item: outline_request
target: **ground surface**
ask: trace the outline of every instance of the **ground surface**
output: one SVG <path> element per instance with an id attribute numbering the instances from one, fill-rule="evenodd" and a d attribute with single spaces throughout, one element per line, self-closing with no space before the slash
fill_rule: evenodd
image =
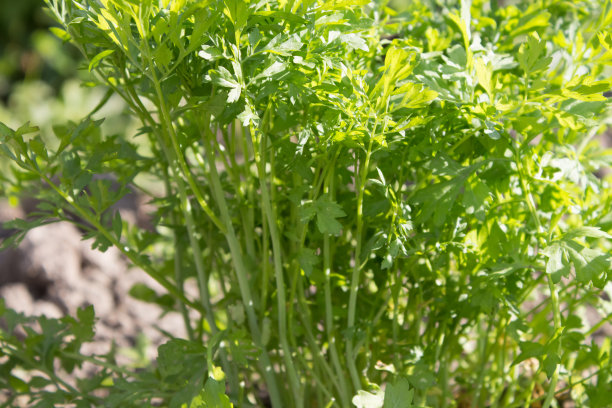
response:
<path id="1" fill-rule="evenodd" d="M 60 317 L 66 314 L 74 314 L 78 307 L 93 305 L 97 318 L 95 341 L 83 347 L 85 353 L 102 354 L 107 353 L 114 342 L 121 349 L 128 349 L 146 338 L 150 342 L 146 349 L 147 356 L 153 359 L 156 355 L 156 347 L 167 339 L 156 327 L 158 327 L 177 337 L 185 337 L 182 319 L 177 313 L 160 316 L 160 308 L 134 299 L 127 295 L 133 284 L 141 282 L 163 293 L 159 286 L 141 270 L 131 268 L 117 249 L 111 248 L 104 253 L 91 249 L 91 241 L 82 241 L 80 231 L 71 223 L 61 222 L 39 227 L 29 232 L 19 247 L 0 252 L 0 296 L 5 300 L 6 306 L 29 315 L 45 315 L 49 317 Z M 9 206 L 5 201 L 0 206 L 0 223 L 23 215 L 23 210 Z M 5 230 L 0 233 L 7 234 L 11 232 Z M 121 211 L 129 213 L 129 208 Z M 129 358 L 128 352 L 124 357 Z"/>

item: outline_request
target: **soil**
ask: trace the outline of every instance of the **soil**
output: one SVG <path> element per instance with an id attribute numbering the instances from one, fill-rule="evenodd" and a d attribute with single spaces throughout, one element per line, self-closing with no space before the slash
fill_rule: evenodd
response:
<path id="1" fill-rule="evenodd" d="M 81 239 L 81 232 L 72 224 L 65 221 L 39 227 L 29 231 L 18 247 L 0 252 L 0 296 L 4 299 L 6 306 L 29 315 L 37 316 L 60 317 L 66 314 L 74 315 L 79 307 L 93 305 L 97 319 L 95 341 L 82 347 L 85 354 L 107 354 L 114 343 L 119 349 L 133 347 L 144 339 L 148 341 L 146 356 L 151 359 L 156 357 L 156 348 L 168 339 L 159 329 L 178 337 L 186 337 L 182 319 L 177 312 L 162 316 L 160 307 L 131 298 L 128 293 L 134 283 L 144 283 L 161 294 L 165 290 L 141 270 L 129 267 L 128 262 L 118 250 L 111 248 L 104 253 L 91 249 L 91 241 Z M 10 207 L 6 202 L 0 202 L 0 226 L 8 220 L 24 216 L 23 209 Z M 126 205 L 121 211 L 123 217 L 138 222 L 138 207 Z M 0 229 L 0 236 L 10 235 L 10 231 Z"/>

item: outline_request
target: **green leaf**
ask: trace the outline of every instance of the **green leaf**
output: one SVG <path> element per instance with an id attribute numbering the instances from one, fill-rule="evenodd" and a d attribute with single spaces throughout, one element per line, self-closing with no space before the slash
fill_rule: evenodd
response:
<path id="1" fill-rule="evenodd" d="M 473 214 L 478 220 L 483 221 L 485 220 L 486 210 L 491 192 L 487 185 L 478 179 L 474 179 L 469 185 L 466 185 L 462 203 L 467 214 Z"/>
<path id="2" fill-rule="evenodd" d="M 314 203 L 314 211 L 317 217 L 317 225 L 320 232 L 326 234 L 339 235 L 342 229 L 342 224 L 336 219 L 347 216 L 340 205 L 333 201 L 327 196 L 323 196 Z"/>
<path id="3" fill-rule="evenodd" d="M 164 44 L 162 44 L 154 51 L 153 56 L 158 64 L 159 63 L 162 67 L 166 68 L 170 65 L 174 58 L 172 51 Z"/>
<path id="4" fill-rule="evenodd" d="M 215 47 L 208 45 L 202 45 L 201 49 L 198 53 L 199 56 L 204 59 L 208 61 L 214 61 L 219 59 L 223 56 L 222 52 Z"/>
<path id="5" fill-rule="evenodd" d="M 241 93 L 241 87 L 239 86 L 235 86 L 237 87 L 232 88 L 228 94 L 227 101 L 227 103 L 233 103 L 239 100 Z"/>
<path id="6" fill-rule="evenodd" d="M 228 88 L 233 88 L 240 87 L 240 85 L 234 77 L 225 67 L 221 66 L 216 70 L 211 70 L 210 74 L 213 84 L 223 87 Z"/>
<path id="7" fill-rule="evenodd" d="M 263 79 L 268 79 L 277 74 L 283 72 L 287 70 L 287 66 L 285 63 L 278 61 L 274 61 L 274 63 L 266 68 L 257 76 L 253 77 L 252 81 Z"/>
<path id="8" fill-rule="evenodd" d="M 129 295 L 134 298 L 146 302 L 153 302 L 157 297 L 157 293 L 152 289 L 143 283 L 136 283 L 129 289 Z"/>
<path id="9" fill-rule="evenodd" d="M 376 391 L 375 393 L 371 393 L 363 390 L 359 390 L 352 400 L 353 405 L 357 408 L 383 408 L 384 394 L 381 390 Z"/>
<path id="10" fill-rule="evenodd" d="M 357 49 L 365 52 L 369 52 L 369 48 L 365 40 L 359 34 L 355 33 L 350 33 L 348 34 L 344 34 L 340 36 L 340 40 L 342 43 L 347 45 L 349 49 L 353 50 Z"/>
<path id="11" fill-rule="evenodd" d="M 232 321 L 236 323 L 239 326 L 243 324 L 245 320 L 245 313 L 244 306 L 240 303 L 238 303 L 234 305 L 229 305 L 228 308 L 229 315 L 231 316 Z"/>
<path id="12" fill-rule="evenodd" d="M 612 239 L 612 235 L 609 234 L 597 227 L 584 226 L 580 227 L 576 227 L 566 232 L 563 236 L 564 239 L 572 239 L 584 237 Z"/>
<path id="13" fill-rule="evenodd" d="M 181 378 L 189 378 L 200 371 L 202 367 L 206 367 L 206 350 L 201 343 L 188 341 L 183 339 L 173 339 L 161 345 L 158 349 L 158 359 L 157 359 L 159 374 L 164 378 L 168 378 L 180 375 Z"/>
<path id="14" fill-rule="evenodd" d="M 565 243 L 564 246 L 575 268 L 577 280 L 581 282 L 587 282 L 597 278 L 602 273 L 609 270 L 612 265 L 610 263 L 611 255 L 595 249 L 587 248 L 572 241 Z"/>
<path id="15" fill-rule="evenodd" d="M 580 86 L 573 89 L 563 88 L 561 92 L 563 96 L 574 99 L 582 101 L 606 101 L 608 98 L 602 94 L 610 88 L 609 84 L 606 83 L 600 86 Z"/>
<path id="16" fill-rule="evenodd" d="M 230 20 L 234 25 L 235 31 L 241 31 L 245 25 L 247 21 L 249 15 L 248 4 L 242 0 L 225 0 L 226 7 L 223 12 L 228 16 Z"/>
<path id="17" fill-rule="evenodd" d="M 528 36 L 528 41 L 520 46 L 517 58 L 520 67 L 527 73 L 533 73 L 542 70 L 547 69 L 549 65 L 552 61 L 552 57 L 545 57 L 546 53 L 546 42 L 540 39 L 536 32 Z"/>
<path id="18" fill-rule="evenodd" d="M 41 140 L 40 135 L 37 135 L 34 139 L 30 140 L 28 144 L 30 148 L 38 157 L 43 159 L 48 160 L 49 157 L 47 148 L 43 141 Z"/>
<path id="19" fill-rule="evenodd" d="M 324 10 L 343 9 L 352 6 L 363 6 L 369 3 L 369 0 L 331 0 L 320 6 L 320 10 Z"/>
<path id="20" fill-rule="evenodd" d="M 158 305 L 165 309 L 172 309 L 174 306 L 176 301 L 173 296 L 169 294 L 165 294 L 159 295 L 152 289 L 146 285 L 142 283 L 136 283 L 129 289 L 129 295 L 135 299 L 145 302 L 149 303 L 153 303 Z"/>
<path id="21" fill-rule="evenodd" d="M 561 361 L 560 357 L 556 354 L 549 354 L 544 360 L 543 364 L 543 368 L 549 380 L 551 378 Z"/>
<path id="22" fill-rule="evenodd" d="M 225 381 L 218 381 L 211 377 L 209 377 L 202 391 L 196 399 L 191 403 L 190 408 L 232 408 L 233 406 L 225 392 Z"/>
<path id="23" fill-rule="evenodd" d="M 81 341 L 88 341 L 92 339 L 94 335 L 95 315 L 93 304 L 89 306 L 77 309 L 78 326 L 73 327 L 73 332 L 76 337 Z"/>
<path id="24" fill-rule="evenodd" d="M 60 39 L 65 42 L 66 42 L 70 41 L 71 37 L 66 31 L 58 27 L 51 27 L 48 29 Z"/>
<path id="25" fill-rule="evenodd" d="M 410 389 L 410 385 L 408 380 L 404 378 L 400 378 L 393 384 L 389 383 L 386 385 L 384 399 L 383 408 L 408 408 L 412 407 L 412 402 L 414 395 L 414 390 Z"/>
<path id="26" fill-rule="evenodd" d="M 546 347 L 540 343 L 528 341 L 524 341 L 519 343 L 519 347 L 521 352 L 515 359 L 512 363 L 512 365 L 515 365 L 530 358 L 536 358 L 540 357 L 546 353 Z"/>
<path id="27" fill-rule="evenodd" d="M 421 108 L 426 106 L 438 96 L 438 92 L 425 88 L 423 85 L 410 82 L 407 82 L 393 92 L 393 96 L 397 95 L 402 96 L 401 102 L 395 104 L 391 107 L 391 111 L 395 111 L 400 108 L 413 109 Z"/>
<path id="28" fill-rule="evenodd" d="M 542 250 L 541 253 L 548 258 L 546 265 L 546 274 L 557 274 L 565 270 L 566 266 L 563 262 L 564 250 L 561 244 L 557 242 L 555 242 L 550 245 Z"/>
<path id="29" fill-rule="evenodd" d="M 300 266 L 306 275 L 306 276 L 310 277 L 312 275 L 313 267 L 319 263 L 320 261 L 319 257 L 316 255 L 315 251 L 309 248 L 303 248 L 300 252 L 298 259 Z"/>
<path id="30" fill-rule="evenodd" d="M 298 210 L 298 214 L 300 219 L 300 222 L 304 223 L 308 223 L 316 214 L 316 210 L 312 200 L 301 205 Z"/>
<path id="31" fill-rule="evenodd" d="M 493 100 L 493 94 L 495 87 L 495 85 L 492 79 L 492 73 L 493 75 L 492 67 L 490 63 L 486 63 L 482 57 L 476 60 L 475 66 L 478 82 L 485 90 L 489 96 L 491 103 Z"/>
<path id="32" fill-rule="evenodd" d="M 122 232 L 123 225 L 121 216 L 119 211 L 115 211 L 112 223 L 112 228 L 115 236 L 117 240 L 120 240 Z"/>
<path id="33" fill-rule="evenodd" d="M 298 51 L 303 47 L 303 43 L 298 35 L 296 34 L 289 36 L 288 37 L 282 34 L 278 34 L 264 47 L 263 52 L 267 52 L 281 55 L 286 56 L 290 56 L 292 52 Z"/>
<path id="34" fill-rule="evenodd" d="M 417 363 L 414 367 L 412 374 L 408 375 L 407 379 L 412 386 L 416 389 L 420 391 L 426 391 L 436 383 L 435 377 L 433 373 L 426 365 L 422 363 Z"/>
<path id="35" fill-rule="evenodd" d="M 28 393 L 30 390 L 28 383 L 27 383 L 20 378 L 14 375 L 10 375 L 8 380 L 10 380 L 8 382 L 11 388 L 15 391 L 19 393 Z"/>
<path id="36" fill-rule="evenodd" d="M 237 116 L 237 119 L 246 127 L 252 124 L 256 125 L 260 119 L 257 114 L 252 111 L 250 106 L 246 105 L 244 111 Z"/>
<path id="37" fill-rule="evenodd" d="M 114 53 L 116 51 L 113 49 L 108 49 L 110 50 L 105 50 L 99 53 L 92 58 L 87 69 L 91 72 L 93 69 L 98 67 L 98 66 L 104 58 Z"/>
<path id="38" fill-rule="evenodd" d="M 544 28 L 549 27 L 551 14 L 539 8 L 537 10 L 530 13 L 526 13 L 522 14 L 516 25 L 516 28 L 512 31 L 511 36 L 514 37 L 534 31 L 537 28 Z"/>
<path id="39" fill-rule="evenodd" d="M 434 184 L 418 191 L 413 198 L 413 202 L 417 204 L 423 204 L 423 207 L 417 218 L 417 222 L 425 222 L 433 216 L 434 225 L 439 226 L 444 223 L 462 188 L 467 175 L 462 176 L 458 175 L 451 179 Z"/>
<path id="40" fill-rule="evenodd" d="M 407 78 L 412 72 L 416 66 L 416 53 L 394 46 L 389 48 L 385 57 L 384 72 L 382 76 L 370 93 L 370 99 L 373 100 L 381 94 L 383 97 L 381 102 L 384 102 L 398 82 Z"/>

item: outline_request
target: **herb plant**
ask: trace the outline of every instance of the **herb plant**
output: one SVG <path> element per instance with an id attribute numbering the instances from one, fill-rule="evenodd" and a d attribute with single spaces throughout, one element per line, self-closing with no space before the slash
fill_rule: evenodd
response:
<path id="1" fill-rule="evenodd" d="M 612 51 L 612 2 L 545 0 L 501 7 L 494 1 L 414 1 L 400 14 L 381 1 L 45 0 L 60 25 L 54 32 L 80 49 L 94 82 L 122 97 L 142 126 L 138 135 L 102 135 L 95 110 L 80 122 L 55 127 L 56 140 L 43 140 L 29 124 L 15 130 L 0 124 L 1 152 L 11 163 L 11 173 L 2 176 L 6 193 L 34 195 L 40 202 L 37 212 L 9 224 L 20 231 L 3 245 L 16 244 L 27 230 L 43 223 L 65 220 L 76 223 L 101 251 L 115 245 L 133 265 L 145 271 L 168 291 L 163 298 L 140 286 L 131 295 L 182 315 L 189 338 L 172 338 L 159 348 L 158 364 L 138 373 L 115 365 L 109 357 L 80 355 L 79 345 L 91 337 L 93 309 L 82 309 L 76 318 L 38 319 L 39 331 L 29 326 L 30 318 L 3 310 L 8 326 L 2 331 L 3 383 L 15 395 L 26 392 L 40 407 L 66 400 L 84 406 L 242 407 L 250 405 L 280 407 L 537 406 L 558 406 L 567 398 L 581 406 L 604 407 L 612 390 L 609 337 L 597 342 L 593 336 L 611 320 L 611 151 L 602 149 L 598 138 L 609 125 Z M 123 221 L 112 205 L 132 189 L 149 196 L 156 209 L 152 232 Z M 69 385 L 58 373 L 57 360 L 69 371 L 86 361 L 99 365 L 97 376 Z M 601 317 L 594 324 L 582 320 L 586 309 L 596 309 Z M 26 327 L 27 340 L 21 343 L 12 332 L 19 325 Z M 191 281 L 197 282 L 198 297 L 187 296 L 184 287 Z M 38 371 L 27 380 L 12 371 L 17 368 Z"/>

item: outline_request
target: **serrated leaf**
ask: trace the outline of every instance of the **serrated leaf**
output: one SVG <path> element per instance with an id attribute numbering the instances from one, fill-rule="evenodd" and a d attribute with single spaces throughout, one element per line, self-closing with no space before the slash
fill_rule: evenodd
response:
<path id="1" fill-rule="evenodd" d="M 340 41 L 344 44 L 346 44 L 349 48 L 354 50 L 358 49 L 365 52 L 369 51 L 369 48 L 365 40 L 359 35 L 355 33 L 351 33 L 349 34 L 344 34 L 340 36 Z"/>
<path id="2" fill-rule="evenodd" d="M 248 4 L 242 0 L 225 0 L 226 7 L 224 10 L 224 14 L 226 14 L 234 25 L 235 30 L 239 31 L 246 25 L 247 19 L 249 15 Z"/>
<path id="3" fill-rule="evenodd" d="M 161 66 L 165 67 L 169 66 L 173 59 L 173 55 L 171 50 L 164 44 L 161 44 L 155 51 L 153 55 L 157 63 L 161 64 Z"/>
<path id="4" fill-rule="evenodd" d="M 122 232 L 123 223 L 119 211 L 116 211 L 113 218 L 112 224 L 112 228 L 114 233 L 117 240 L 120 240 Z"/>
<path id="5" fill-rule="evenodd" d="M 407 376 L 407 379 L 414 388 L 418 390 L 424 391 L 428 389 L 433 386 L 436 382 L 435 376 L 432 372 L 425 364 L 419 363 L 414 368 L 413 373 Z"/>
<path id="6" fill-rule="evenodd" d="M 227 103 L 233 103 L 239 100 L 241 93 L 241 87 L 239 86 L 235 86 L 237 87 L 232 88 L 228 94 L 227 101 Z"/>
<path id="7" fill-rule="evenodd" d="M 491 101 L 493 100 L 492 95 L 493 95 L 494 85 L 492 79 L 492 68 L 491 64 L 485 63 L 484 59 L 480 58 L 475 61 L 475 66 L 478 82 L 485 90 L 489 96 Z"/>
<path id="8" fill-rule="evenodd" d="M 602 273 L 610 269 L 610 254 L 602 252 L 601 250 L 591 249 L 578 244 L 573 241 L 565 243 L 564 247 L 575 268 L 577 280 L 581 282 L 587 282 L 597 278 Z"/>
<path id="9" fill-rule="evenodd" d="M 549 354 L 545 359 L 543 363 L 543 368 L 549 380 L 551 378 L 555 371 L 558 365 L 561 361 L 560 357 L 556 354 Z"/>
<path id="10" fill-rule="evenodd" d="M 320 6 L 320 9 L 325 10 L 341 9 L 352 6 L 363 6 L 369 3 L 371 0 L 331 0 Z"/>
<path id="11" fill-rule="evenodd" d="M 554 274 L 561 271 L 566 267 L 563 263 L 563 257 L 564 251 L 561 245 L 557 242 L 550 245 L 542 250 L 541 253 L 548 258 L 546 265 L 546 274 Z"/>
<path id="12" fill-rule="evenodd" d="M 206 367 L 206 351 L 202 344 L 182 339 L 172 339 L 161 345 L 158 349 L 158 356 L 157 361 L 160 374 L 163 378 L 180 374 L 184 378 L 189 378 L 196 373 L 203 367 Z"/>
<path id="13" fill-rule="evenodd" d="M 315 216 L 316 212 L 313 202 L 309 201 L 309 202 L 304 203 L 299 207 L 298 211 L 298 215 L 300 219 L 300 222 L 305 223 L 307 223 Z"/>
<path id="14" fill-rule="evenodd" d="M 75 321 L 75 323 L 72 329 L 74 336 L 80 341 L 88 341 L 92 339 L 94 335 L 95 315 L 93 304 L 89 306 L 77 309 L 77 316 L 78 322 Z"/>
<path id="15" fill-rule="evenodd" d="M 390 383 L 386 385 L 384 399 L 383 408 L 408 408 L 412 407 L 412 402 L 414 395 L 414 390 L 410 388 L 410 384 L 408 380 L 404 378 L 400 378 L 394 385 Z"/>
<path id="16" fill-rule="evenodd" d="M 317 220 L 317 225 L 320 232 L 326 234 L 339 235 L 342 229 L 342 225 L 337 220 L 338 218 L 345 217 L 346 213 L 342 209 L 342 207 L 335 202 L 331 200 L 327 195 L 318 199 L 314 204 L 314 211 L 316 212 Z"/>
<path id="17" fill-rule="evenodd" d="M 222 56 L 222 52 L 220 51 L 215 47 L 208 45 L 203 45 L 202 44 L 201 49 L 198 53 L 198 56 L 208 61 L 214 61 L 221 58 Z"/>
<path id="18" fill-rule="evenodd" d="M 420 108 L 426 106 L 438 96 L 437 92 L 426 88 L 421 84 L 417 84 L 410 82 L 404 84 L 393 92 L 394 95 L 399 95 L 403 94 L 402 100 L 398 104 L 394 104 L 391 110 L 394 111 L 400 108 L 411 109 Z"/>
<path id="19" fill-rule="evenodd" d="M 300 266 L 308 278 L 312 275 L 313 267 L 318 264 L 320 260 L 313 249 L 307 248 L 303 248 L 300 252 L 298 259 Z"/>
<path id="20" fill-rule="evenodd" d="M 487 202 L 490 194 L 490 190 L 487 185 L 478 179 L 476 179 L 466 187 L 463 197 L 462 203 L 467 214 L 474 214 L 475 217 L 481 221 L 484 221 L 486 213 Z"/>
<path id="21" fill-rule="evenodd" d="M 279 61 L 275 61 L 272 65 L 269 66 L 262 72 L 253 78 L 252 81 L 259 80 L 263 78 L 267 79 L 277 74 L 286 70 L 288 66 L 284 63 Z"/>
<path id="22" fill-rule="evenodd" d="M 382 76 L 370 93 L 370 99 L 374 100 L 382 93 L 381 101 L 385 100 L 390 94 L 399 81 L 406 79 L 412 72 L 416 66 L 416 53 L 394 46 L 389 48 L 385 57 L 384 72 Z"/>
<path id="23" fill-rule="evenodd" d="M 519 347 L 521 352 L 515 359 L 511 365 L 515 365 L 530 358 L 535 358 L 540 357 L 546 353 L 546 347 L 538 342 L 527 341 L 519 342 Z"/>
<path id="24" fill-rule="evenodd" d="M 520 46 L 517 58 L 519 65 L 523 70 L 524 72 L 531 73 L 546 69 L 552 61 L 552 57 L 546 57 L 546 42 L 540 39 L 536 32 L 528 37 L 528 41 Z"/>
<path id="25" fill-rule="evenodd" d="M 210 71 L 210 74 L 213 84 L 223 87 L 228 88 L 233 88 L 240 87 L 240 85 L 237 81 L 233 76 L 225 67 L 222 66 L 215 70 Z"/>
<path id="26" fill-rule="evenodd" d="M 209 377 L 206 382 L 204 388 L 200 394 L 201 400 L 201 404 L 191 404 L 189 408 L 206 408 L 210 407 L 221 408 L 232 408 L 233 406 L 225 392 L 225 386 L 224 381 L 218 381 L 211 377 Z"/>
<path id="27" fill-rule="evenodd" d="M 300 38 L 297 34 L 287 37 L 282 34 L 278 34 L 265 46 L 263 51 L 277 54 L 287 56 L 291 55 L 291 53 L 300 50 L 303 45 L 303 43 Z"/>
<path id="28" fill-rule="evenodd" d="M 237 117 L 240 121 L 245 127 L 250 125 L 251 123 L 256 124 L 259 119 L 258 115 L 252 111 L 250 106 L 246 105 L 244 111 L 237 116 Z"/>

